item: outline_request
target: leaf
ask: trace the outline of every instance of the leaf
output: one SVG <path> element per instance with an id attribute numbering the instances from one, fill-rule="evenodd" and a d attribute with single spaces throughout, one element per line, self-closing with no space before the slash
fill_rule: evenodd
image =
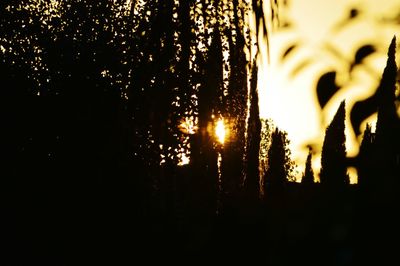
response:
<path id="1" fill-rule="evenodd" d="M 336 71 L 331 71 L 322 75 L 319 79 L 316 87 L 318 100 L 320 105 L 321 109 L 325 107 L 325 106 L 332 97 L 340 88 L 335 82 L 336 76 Z"/>
<path id="2" fill-rule="evenodd" d="M 349 19 L 353 19 L 359 15 L 359 10 L 355 8 L 352 8 L 350 11 L 349 15 Z"/>
<path id="3" fill-rule="evenodd" d="M 297 44 L 293 44 L 289 46 L 282 55 L 281 58 L 282 61 L 295 49 L 299 46 Z"/>
<path id="4" fill-rule="evenodd" d="M 362 46 L 356 51 L 354 59 L 350 66 L 350 71 L 352 71 L 355 66 L 362 64 L 364 59 L 376 51 L 375 47 L 372 45 L 369 44 L 367 45 Z"/>
<path id="5" fill-rule="evenodd" d="M 357 51 L 355 55 L 354 64 L 354 65 L 361 64 L 364 59 L 368 56 L 375 52 L 376 52 L 376 50 L 374 46 L 369 44 L 367 45 L 361 46 Z"/>
<path id="6" fill-rule="evenodd" d="M 361 123 L 367 118 L 377 111 L 378 107 L 378 104 L 377 93 L 366 99 L 361 101 L 357 101 L 353 106 L 350 113 L 350 119 L 354 132 L 357 136 L 361 134 L 360 127 Z"/>

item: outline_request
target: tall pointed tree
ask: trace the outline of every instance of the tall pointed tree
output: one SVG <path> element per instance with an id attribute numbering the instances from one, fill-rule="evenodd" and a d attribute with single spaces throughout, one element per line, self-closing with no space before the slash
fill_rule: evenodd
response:
<path id="1" fill-rule="evenodd" d="M 314 184 L 314 173 L 312 167 L 311 160 L 312 162 L 312 151 L 310 148 L 309 151 L 305 165 L 305 169 L 304 174 L 302 178 L 301 183 L 306 186 L 310 186 L 310 185 Z"/>
<path id="2" fill-rule="evenodd" d="M 359 186 L 363 189 L 369 189 L 373 187 L 373 183 L 377 176 L 376 168 L 374 167 L 376 164 L 373 159 L 376 153 L 375 154 L 374 148 L 376 147 L 375 142 L 375 133 L 372 132 L 371 126 L 368 123 L 363 133 L 363 138 L 360 147 L 358 158 L 358 182 Z"/>
<path id="3" fill-rule="evenodd" d="M 221 14 L 221 30 L 222 36 L 225 40 L 223 43 L 223 52 L 230 54 L 224 65 L 224 72 L 227 77 L 223 79 L 225 86 L 222 99 L 223 115 L 229 123 L 230 141 L 224 145 L 223 156 L 222 178 L 223 188 L 229 201 L 235 201 L 243 181 L 246 139 L 246 125 L 248 93 L 248 75 L 252 74 L 247 72 L 248 64 L 244 50 L 246 42 L 244 31 L 246 3 L 235 0 L 230 3 L 222 1 L 220 2 Z"/>
<path id="4" fill-rule="evenodd" d="M 321 160 L 321 165 L 320 180 L 322 184 L 330 188 L 335 189 L 342 188 L 349 184 L 349 178 L 347 174 L 346 159 L 346 150 L 345 143 L 346 139 L 345 134 L 345 100 L 340 105 L 332 121 L 326 130 L 322 149 Z"/>
<path id="5" fill-rule="evenodd" d="M 271 137 L 271 144 L 268 153 L 267 166 L 267 170 L 264 176 L 264 192 L 267 196 L 269 192 L 273 192 L 281 193 L 284 189 L 291 175 L 293 168 L 293 164 L 290 158 L 290 151 L 288 148 L 289 141 L 285 132 L 280 130 L 276 128 Z"/>
<path id="6" fill-rule="evenodd" d="M 397 109 L 395 104 L 396 98 L 397 69 L 396 60 L 395 53 L 396 55 L 396 37 L 393 37 L 390 45 L 388 51 L 388 57 L 386 66 L 384 70 L 380 84 L 378 90 L 378 116 L 376 128 L 377 140 L 379 142 L 395 138 L 396 130 L 398 127 L 399 119 L 397 113 Z"/>
<path id="7" fill-rule="evenodd" d="M 396 51 L 396 38 L 394 36 L 388 50 L 388 55 L 387 64 L 384 70 L 380 85 L 378 89 L 378 117 L 376 127 L 376 138 L 377 158 L 380 175 L 384 178 L 391 176 L 393 177 L 398 176 L 398 172 L 400 168 L 400 142 L 399 138 L 400 130 L 400 120 L 397 112 L 396 99 L 396 87 L 398 70 L 395 57 Z M 396 182 L 400 181 L 396 178 L 391 180 Z"/>
<path id="8" fill-rule="evenodd" d="M 388 50 L 388 58 L 377 93 L 378 111 L 375 139 L 368 131 L 364 134 L 364 138 L 361 152 L 364 152 L 367 157 L 362 166 L 360 185 L 365 193 L 365 201 L 370 204 L 365 207 L 364 215 L 372 220 L 367 223 L 368 229 L 374 228 L 376 229 L 370 230 L 370 234 L 381 243 L 389 243 L 398 238 L 400 234 L 398 225 L 400 221 L 397 214 L 399 204 L 400 168 L 400 121 L 397 112 L 398 106 L 396 102 L 397 76 L 398 71 L 395 58 L 396 48 L 396 39 L 394 36 Z M 389 254 L 397 254 L 393 245 L 383 245 L 377 250 L 373 250 L 379 259 L 388 253 L 387 261 L 392 261 L 398 259 Z M 366 248 L 366 252 L 370 251 Z"/>
<path id="9" fill-rule="evenodd" d="M 252 72 L 251 80 L 250 95 L 250 114 L 248 120 L 246 153 L 245 168 L 245 175 L 244 184 L 246 192 L 252 197 L 258 197 L 260 192 L 259 181 L 259 158 L 261 135 L 261 123 L 259 115 L 258 91 L 257 88 L 257 73 L 258 69 L 254 64 Z"/>

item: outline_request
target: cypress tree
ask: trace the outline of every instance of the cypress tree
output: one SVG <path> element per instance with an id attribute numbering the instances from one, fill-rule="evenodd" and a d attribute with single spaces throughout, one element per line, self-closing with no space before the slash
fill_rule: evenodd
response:
<path id="1" fill-rule="evenodd" d="M 363 134 L 363 138 L 360 147 L 360 151 L 358 157 L 358 183 L 362 189 L 366 189 L 371 188 L 374 176 L 376 176 L 376 171 L 373 167 L 374 163 L 373 157 L 375 153 L 373 149 L 375 147 L 374 143 L 375 135 L 372 131 L 371 126 L 367 124 Z"/>
<path id="2" fill-rule="evenodd" d="M 271 145 L 268 152 L 267 166 L 268 168 L 265 174 L 264 179 L 264 190 L 267 195 L 269 190 L 277 192 L 282 192 L 287 183 L 292 171 L 293 165 L 292 161 L 290 159 L 290 151 L 288 148 L 289 141 L 286 133 L 276 128 L 271 137 Z"/>
<path id="3" fill-rule="evenodd" d="M 398 118 L 397 111 L 395 103 L 396 98 L 395 91 L 396 93 L 397 72 L 397 68 L 395 56 L 396 50 L 396 37 L 393 37 L 390 45 L 388 51 L 388 57 L 386 66 L 384 70 L 380 84 L 378 90 L 378 116 L 376 128 L 377 140 L 379 142 L 389 141 L 387 139 L 394 139 L 395 130 L 398 125 Z"/>
<path id="4" fill-rule="evenodd" d="M 345 134 L 345 102 L 343 101 L 340 105 L 330 125 L 327 127 L 323 144 L 321 158 L 321 168 L 320 177 L 321 183 L 331 188 L 342 188 L 349 184 L 349 178 L 347 174 L 346 161 L 346 150 L 345 143 L 346 139 Z"/>
<path id="5" fill-rule="evenodd" d="M 261 123 L 259 115 L 258 91 L 257 88 L 257 74 L 258 68 L 254 65 L 252 72 L 250 92 L 250 100 L 251 104 L 250 109 L 250 115 L 248 119 L 247 137 L 246 164 L 246 168 L 244 184 L 247 193 L 252 194 L 251 196 L 258 197 L 260 192 L 259 183 L 259 158 L 261 135 Z"/>
<path id="6" fill-rule="evenodd" d="M 313 171 L 311 162 L 312 158 L 312 151 L 310 148 L 309 151 L 306 162 L 305 167 L 304 175 L 303 175 L 301 183 L 304 185 L 309 186 L 313 184 L 314 182 L 314 173 Z"/>
<path id="7" fill-rule="evenodd" d="M 398 136 L 400 132 L 400 120 L 397 113 L 396 100 L 397 67 L 395 58 L 396 48 L 396 37 L 394 37 L 389 47 L 387 64 L 384 70 L 379 88 L 378 89 L 378 117 L 376 127 L 376 136 L 377 158 L 380 175 L 384 177 L 391 176 L 396 177 L 398 173 L 400 165 L 399 161 L 400 155 L 400 142 Z"/>

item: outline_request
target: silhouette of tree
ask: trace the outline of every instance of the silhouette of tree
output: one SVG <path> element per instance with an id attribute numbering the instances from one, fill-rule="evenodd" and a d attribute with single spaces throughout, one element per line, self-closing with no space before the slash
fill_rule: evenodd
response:
<path id="1" fill-rule="evenodd" d="M 398 162 L 400 145 L 398 140 L 399 130 L 399 120 L 397 112 L 396 99 L 397 73 L 397 66 L 395 60 L 396 37 L 394 37 L 389 47 L 387 64 L 383 72 L 382 78 L 377 91 L 373 98 L 378 108 L 378 118 L 375 133 L 368 124 L 365 130 L 358 157 L 359 163 L 358 167 L 360 192 L 359 205 L 358 228 L 356 230 L 360 235 L 360 254 L 373 253 L 366 260 L 361 254 L 360 261 L 376 261 L 382 263 L 383 254 L 387 254 L 385 261 L 397 260 L 391 255 L 396 253 L 392 245 L 383 244 L 382 246 L 376 248 L 372 248 L 371 242 L 363 236 L 365 230 L 369 230 L 368 239 L 378 239 L 382 243 L 389 243 L 391 239 L 399 238 L 400 233 L 397 225 L 399 221 L 394 211 L 399 203 L 397 189 L 399 184 L 398 173 L 399 169 Z"/>
<path id="2" fill-rule="evenodd" d="M 287 133 L 276 128 L 271 137 L 271 144 L 268 153 L 268 158 L 267 169 L 264 176 L 264 192 L 267 196 L 269 190 L 278 192 L 282 192 L 290 178 L 292 177 L 292 173 L 294 165 L 290 158 L 290 151 L 288 147 L 289 141 L 287 137 Z"/>
<path id="3" fill-rule="evenodd" d="M 251 4 L 256 12 L 257 32 L 267 31 L 261 1 L 183 1 L 165 0 L 143 1 L 20 1 L 16 4 L 7 0 L 0 3 L 0 114 L 3 122 L 0 154 L 5 157 L 0 188 L 6 202 L 6 230 L 2 229 L 2 239 L 8 246 L 6 264 L 27 264 L 17 256 L 24 254 L 29 262 L 48 261 L 56 256 L 56 264 L 69 264 L 83 254 L 105 264 L 121 253 L 122 261 L 133 254 L 145 256 L 157 252 L 182 256 L 202 250 L 213 252 L 223 258 L 223 250 L 229 252 L 228 260 L 234 250 L 246 255 L 271 248 L 267 260 L 274 262 L 305 239 L 324 244 L 347 244 L 351 241 L 335 232 L 348 229 L 349 214 L 357 195 L 363 211 L 354 214 L 358 224 L 364 223 L 362 227 L 381 239 L 396 233 L 397 178 L 399 159 L 399 121 L 396 111 L 396 91 L 395 38 L 389 48 L 388 61 L 379 90 L 379 109 L 376 135 L 367 125 L 358 157 L 359 183 L 361 190 L 369 193 L 352 194 L 343 201 L 328 202 L 320 193 L 320 186 L 314 183 L 311 149 L 308 154 L 301 186 L 293 181 L 294 165 L 290 158 L 289 141 L 286 133 L 276 128 L 270 120 L 259 120 L 256 55 L 244 53 L 253 45 L 245 22 Z M 330 188 L 342 188 L 348 184 L 345 161 L 346 155 L 344 130 L 345 106 L 343 101 L 326 132 L 322 157 L 321 182 Z M 229 132 L 225 144 L 218 143 L 215 136 L 215 119 L 223 117 Z M 363 47 L 356 56 L 356 65 L 373 51 L 373 47 Z M 259 191 L 265 191 L 264 209 L 259 208 Z M 183 155 L 190 157 L 188 165 L 182 165 Z M 272 13 L 277 11 L 278 1 L 273 1 Z M 261 236 L 265 242 L 260 246 L 257 241 Z M 249 243 L 243 250 L 239 243 Z M 351 185 L 347 191 L 357 192 Z M 187 121 L 190 128 L 182 129 Z M 296 47 L 286 50 L 287 55 Z"/>
<path id="4" fill-rule="evenodd" d="M 306 186 L 310 186 L 310 185 L 314 184 L 314 173 L 312 167 L 311 160 L 312 162 L 312 151 L 310 147 L 309 151 L 305 165 L 305 170 L 302 178 L 301 183 Z"/>
<path id="5" fill-rule="evenodd" d="M 376 153 L 375 148 L 375 133 L 372 132 L 371 126 L 368 123 L 363 133 L 363 138 L 360 147 L 358 158 L 359 162 L 358 173 L 358 184 L 362 190 L 369 190 L 375 186 L 374 184 L 377 180 L 377 174 L 376 163 L 373 159 Z"/>
<path id="6" fill-rule="evenodd" d="M 229 21 L 221 24 L 221 33 L 224 40 L 222 48 L 224 52 L 229 53 L 229 57 L 224 64 L 224 68 L 227 75 L 224 79 L 224 83 L 222 107 L 222 113 L 229 125 L 230 141 L 225 142 L 222 154 L 222 187 L 224 191 L 223 195 L 226 197 L 226 202 L 232 202 L 237 201 L 237 197 L 243 183 L 246 137 L 247 99 L 248 101 L 248 76 L 252 75 L 247 71 L 248 63 L 244 51 L 245 45 L 250 42 L 245 39 L 244 31 L 246 3 L 234 0 L 231 4 L 221 3 L 221 11 L 220 18 L 228 16 Z"/>
<path id="7" fill-rule="evenodd" d="M 329 126 L 327 127 L 323 144 L 321 156 L 321 166 L 320 179 L 322 184 L 331 189 L 342 189 L 349 184 L 349 178 L 347 174 L 346 159 L 345 134 L 345 102 L 343 101 L 340 105 L 336 113 Z"/>
<path id="8" fill-rule="evenodd" d="M 397 112 L 396 99 L 396 88 L 398 71 L 395 58 L 396 48 L 396 37 L 394 37 L 389 47 L 387 64 L 384 70 L 380 84 L 377 92 L 378 96 L 378 116 L 376 126 L 376 139 L 375 139 L 377 150 L 377 161 L 380 175 L 382 176 L 382 182 L 387 183 L 388 188 L 399 185 L 398 173 L 400 166 L 399 160 L 400 156 L 400 142 L 398 136 L 400 133 L 400 120 Z"/>
<path id="9" fill-rule="evenodd" d="M 223 64 L 221 35 L 218 26 L 218 21 L 213 25 L 210 18 L 213 17 L 216 7 L 210 3 L 195 8 L 199 11 L 198 16 L 204 20 L 204 26 L 211 31 L 199 31 L 198 39 L 204 42 L 205 51 L 201 51 L 196 47 L 196 55 L 195 64 L 198 69 L 193 78 L 198 84 L 197 98 L 198 122 L 198 130 L 191 137 L 190 147 L 191 149 L 191 163 L 190 163 L 192 179 L 193 213 L 192 218 L 193 224 L 200 224 L 199 219 L 205 227 L 214 215 L 217 209 L 218 179 L 217 154 L 215 134 L 213 128 L 213 117 L 217 117 L 221 112 L 220 96 L 222 95 L 223 81 Z M 203 40 L 211 40 L 209 44 Z"/>
<path id="10" fill-rule="evenodd" d="M 261 122 L 259 116 L 258 89 L 257 91 L 257 73 L 258 69 L 255 65 L 253 67 L 251 79 L 250 96 L 250 114 L 248 120 L 247 139 L 246 164 L 246 169 L 244 183 L 245 189 L 248 194 L 254 197 L 259 197 L 260 193 L 260 188 L 259 184 L 260 182 L 259 161 L 260 163 L 259 155 L 260 151 L 261 131 Z"/>
<path id="11" fill-rule="evenodd" d="M 372 162 L 370 166 L 363 169 L 364 172 L 371 170 L 371 166 L 374 167 L 369 177 L 371 186 L 368 191 L 371 198 L 371 212 L 380 219 L 376 223 L 374 234 L 380 234 L 379 238 L 383 239 L 394 239 L 399 237 L 400 235 L 397 225 L 399 221 L 395 211 L 399 203 L 398 191 L 398 187 L 400 183 L 399 176 L 400 165 L 399 161 L 400 155 L 400 142 L 398 137 L 400 133 L 400 120 L 397 113 L 396 99 L 397 79 L 397 67 L 395 59 L 396 45 L 396 38 L 394 37 L 389 47 L 387 64 L 384 70 L 377 94 L 378 100 L 378 119 L 377 119 L 373 153 L 370 156 Z M 390 245 L 386 245 L 378 250 L 379 254 L 383 254 L 386 250 L 390 250 L 390 254 L 395 254 L 395 249 Z M 397 259 L 389 255 L 390 259 L 394 260 Z"/>
<path id="12" fill-rule="evenodd" d="M 287 229 L 289 225 L 289 215 L 292 204 L 290 200 L 291 196 L 291 182 L 288 181 L 291 179 L 294 165 L 290 157 L 290 151 L 288 147 L 289 143 L 286 132 L 282 131 L 278 128 L 271 132 L 271 143 L 268 151 L 267 164 L 267 168 L 263 177 L 264 197 L 266 232 L 266 239 L 271 242 L 267 244 L 270 251 L 268 261 L 275 262 L 280 258 L 288 247 L 287 245 L 288 233 Z"/>
<path id="13" fill-rule="evenodd" d="M 397 113 L 397 109 L 395 104 L 396 96 L 397 70 L 396 60 L 395 56 L 396 52 L 396 37 L 393 37 L 390 45 L 388 51 L 388 57 L 386 66 L 383 72 L 382 78 L 378 90 L 378 116 L 376 128 L 377 141 L 380 142 L 385 139 L 394 140 L 394 135 L 398 126 L 399 120 Z"/>

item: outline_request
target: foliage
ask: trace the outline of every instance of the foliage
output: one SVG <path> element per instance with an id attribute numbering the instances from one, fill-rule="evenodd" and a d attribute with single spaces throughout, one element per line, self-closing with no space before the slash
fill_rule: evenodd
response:
<path id="1" fill-rule="evenodd" d="M 259 169 L 260 163 L 260 158 L 259 156 L 260 152 L 261 130 L 261 121 L 259 115 L 259 102 L 257 86 L 257 75 L 258 69 L 257 67 L 253 67 L 250 86 L 250 108 L 249 115 L 247 123 L 247 135 L 246 152 L 245 165 L 246 163 L 245 172 L 244 185 L 248 191 L 252 195 L 260 195 L 260 173 Z"/>
<path id="2" fill-rule="evenodd" d="M 320 179 L 321 183 L 332 189 L 342 188 L 349 184 L 349 178 L 347 174 L 346 158 L 345 135 L 345 102 L 343 101 L 340 105 L 334 117 L 326 130 L 321 156 L 321 166 Z"/>
<path id="3" fill-rule="evenodd" d="M 138 256 L 149 260 L 155 254 L 178 254 L 191 257 L 200 250 L 218 256 L 226 262 L 225 254 L 242 254 L 247 261 L 247 255 L 267 251 L 269 263 L 286 256 L 274 252 L 274 248 L 281 252 L 296 249 L 303 240 L 302 235 L 306 230 L 294 235 L 292 228 L 302 227 L 315 217 L 320 219 L 322 228 L 329 230 L 336 225 L 334 221 L 323 221 L 327 211 L 321 215 L 310 206 L 300 207 L 305 198 L 298 191 L 304 184 L 295 183 L 287 133 L 275 127 L 271 120 L 259 120 L 257 81 L 258 69 L 255 58 L 248 62 L 244 52 L 252 42 L 246 30 L 245 19 L 250 4 L 245 1 L 167 0 L 141 1 L 27 1 L 4 1 L 0 2 L 0 69 L 2 134 L 0 153 L 4 159 L 1 182 L 2 208 L 7 225 L 1 233 L 6 248 L 4 265 L 49 264 L 68 265 L 80 260 L 79 255 L 85 255 L 89 264 L 133 264 Z M 333 178 L 345 173 L 344 102 L 327 130 L 324 145 L 322 183 L 337 183 Z M 213 127 L 215 120 L 222 116 L 227 123 L 230 138 L 224 143 L 217 143 Z M 262 172 L 265 193 L 278 191 L 278 200 L 259 208 L 260 168 Z M 312 182 L 311 151 L 307 159 L 304 182 Z M 365 145 L 376 145 L 372 132 L 365 131 Z M 389 56 L 391 64 L 387 70 L 393 74 L 394 51 L 392 44 Z M 321 187 L 316 184 L 309 193 L 317 196 Z M 253 0 L 259 8 L 262 2 Z M 167 257 L 159 256 L 164 264 Z M 382 125 L 382 133 L 389 128 Z M 338 218 L 348 218 L 344 213 Z M 265 241 L 259 245 L 260 236 Z"/>
<path id="4" fill-rule="evenodd" d="M 283 188 L 288 181 L 292 179 L 294 164 L 290 157 L 290 151 L 288 147 L 289 143 L 290 143 L 287 137 L 287 133 L 276 128 L 272 133 L 271 138 L 271 144 L 268 151 L 267 168 L 265 171 L 264 180 L 264 191 L 266 194 L 269 187 L 273 188 L 275 187 L 279 188 Z"/>
<path id="5" fill-rule="evenodd" d="M 358 183 L 362 188 L 371 187 L 375 186 L 370 182 L 374 182 L 371 177 L 373 176 L 376 171 L 374 169 L 374 164 L 372 161 L 372 156 L 375 152 L 374 151 L 375 133 L 372 132 L 371 125 L 367 124 L 363 134 L 362 142 L 361 142 L 359 154 Z"/>
<path id="6" fill-rule="evenodd" d="M 398 126 L 399 120 L 397 112 L 396 101 L 396 87 L 398 71 L 395 55 L 396 53 L 396 37 L 394 37 L 389 47 L 388 52 L 388 57 L 386 66 L 383 73 L 382 79 L 377 91 L 378 103 L 378 117 L 376 126 L 376 130 L 378 141 L 390 139 L 394 139 L 394 135 Z"/>
<path id="7" fill-rule="evenodd" d="M 370 191 L 379 186 L 378 184 L 383 182 L 396 187 L 398 182 L 397 177 L 399 166 L 399 154 L 400 144 L 398 138 L 400 131 L 400 120 L 397 112 L 396 99 L 396 89 L 398 85 L 397 77 L 398 71 L 395 59 L 396 39 L 394 36 L 388 50 L 388 57 L 386 66 L 384 70 L 380 84 L 374 98 L 377 106 L 378 116 L 375 132 L 372 132 L 371 127 L 367 125 L 361 145 L 359 158 L 360 164 L 360 184 L 365 190 Z M 381 177 L 379 181 L 376 177 L 379 175 Z M 388 195 L 382 196 L 383 199 Z"/>
<path id="8" fill-rule="evenodd" d="M 301 183 L 305 185 L 309 185 L 314 183 L 314 173 L 312 167 L 312 150 L 310 149 L 306 160 L 304 173 L 302 178 Z"/>
<path id="9" fill-rule="evenodd" d="M 261 171 L 263 171 L 267 169 L 267 167 L 268 151 L 271 144 L 271 138 L 272 132 L 276 131 L 275 130 L 275 127 L 274 122 L 270 119 L 261 119 L 261 132 L 260 151 L 259 155 L 260 159 L 260 164 Z"/>

